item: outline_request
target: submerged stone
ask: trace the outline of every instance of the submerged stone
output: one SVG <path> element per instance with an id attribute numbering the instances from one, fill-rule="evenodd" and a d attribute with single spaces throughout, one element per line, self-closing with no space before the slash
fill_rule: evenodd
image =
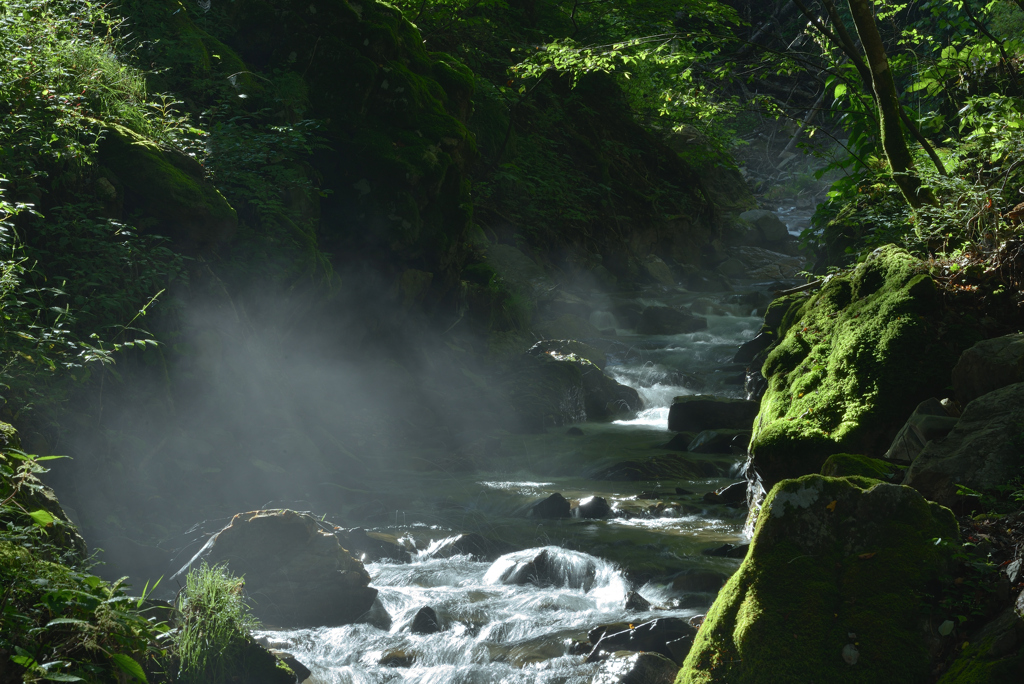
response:
<path id="1" fill-rule="evenodd" d="M 930 627 L 923 619 L 928 610 L 921 590 L 931 582 L 944 579 L 953 567 L 953 544 L 936 543 L 936 539 L 956 542 L 959 529 L 951 512 L 909 488 L 857 478 L 829 478 L 813 475 L 779 483 L 766 498 L 748 554 L 739 569 L 728 581 L 706 617 L 676 682 L 733 684 L 789 682 L 931 682 Z"/>

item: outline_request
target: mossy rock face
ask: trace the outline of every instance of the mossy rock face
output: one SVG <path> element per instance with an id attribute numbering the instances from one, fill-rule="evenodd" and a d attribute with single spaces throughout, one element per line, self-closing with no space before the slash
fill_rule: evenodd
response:
<path id="1" fill-rule="evenodd" d="M 958 540 L 958 528 L 953 514 L 909 488 L 862 478 L 829 478 L 813 475 L 779 483 L 767 497 L 745 561 L 723 588 L 707 616 L 678 677 L 677 684 L 739 684 L 818 681 L 831 683 L 932 682 L 929 640 L 938 625 L 930 626 L 921 592 L 931 582 L 944 580 L 954 566 L 952 544 L 936 544 L 933 539 Z"/>
<path id="2" fill-rule="evenodd" d="M 123 187 L 125 211 L 129 214 L 140 214 L 139 223 L 153 232 L 173 239 L 179 246 L 202 251 L 230 239 L 237 227 L 237 213 L 212 184 L 205 180 L 203 169 L 198 162 L 179 152 L 164 149 L 155 143 L 121 126 L 114 126 L 106 132 L 100 146 L 99 162 L 115 176 L 115 184 Z"/>
<path id="3" fill-rule="evenodd" d="M 937 684 L 1017 684 L 1024 679 L 1024 618 L 1015 614 L 1014 608 L 1007 608 L 966 644 L 961 654 L 939 680 Z"/>
<path id="4" fill-rule="evenodd" d="M 448 54 L 426 52 L 420 32 L 391 6 L 371 0 L 352 4 L 338 0 L 314 3 L 299 1 L 238 0 L 223 9 L 233 34 L 223 38 L 254 70 L 292 72 L 301 77 L 308 95 L 308 115 L 320 120 L 331 151 L 313 162 L 334 194 L 323 202 L 325 246 L 335 254 L 354 249 L 378 251 L 390 259 L 396 255 L 408 265 L 439 274 L 449 281 L 461 263 L 472 204 L 465 167 L 475 156 L 475 141 L 461 119 L 469 114 L 474 81 L 469 70 Z"/>
<path id="5" fill-rule="evenodd" d="M 821 475 L 829 477 L 840 477 L 855 476 L 876 479 L 883 482 L 901 482 L 906 469 L 897 465 L 890 461 L 851 454 L 832 454 L 826 461 L 821 470 Z"/>
<path id="6" fill-rule="evenodd" d="M 782 479 L 818 472 L 829 454 L 846 452 L 882 455 L 917 403 L 946 386 L 957 352 L 938 339 L 939 298 L 926 264 L 891 244 L 878 250 L 849 273 L 834 277 L 796 308 L 797 298 L 769 310 L 785 334 L 765 359 L 762 372 L 769 384 L 753 427 L 750 474 L 759 473 L 766 490 Z"/>

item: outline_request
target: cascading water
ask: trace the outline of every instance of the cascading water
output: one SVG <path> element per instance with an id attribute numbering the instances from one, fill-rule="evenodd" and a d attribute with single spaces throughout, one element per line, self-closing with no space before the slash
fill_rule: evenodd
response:
<path id="1" fill-rule="evenodd" d="M 489 473 L 447 473 L 443 479 L 418 481 L 413 491 L 391 493 L 404 512 L 395 511 L 395 525 L 379 531 L 415 540 L 419 551 L 410 563 L 377 562 L 366 565 L 392 623 L 264 632 L 271 645 L 289 651 L 313 671 L 312 684 L 531 682 L 585 683 L 593 681 L 600 665 L 586 662 L 587 632 L 598 625 L 623 622 L 636 624 L 659 617 L 689 618 L 706 610 L 722 580 L 736 569 L 740 561 L 701 553 L 724 542 L 742 543 L 743 511 L 704 504 L 701 495 L 731 482 L 738 459 L 728 455 L 704 462 L 705 473 L 683 480 L 668 500 L 658 482 L 602 479 L 599 473 L 618 462 L 645 459 L 668 442 L 667 415 L 674 396 L 699 393 L 741 397 L 743 368 L 731 363 L 738 345 L 754 336 L 762 322 L 747 295 L 760 289 L 754 284 L 747 291 L 718 294 L 674 293 L 671 305 L 688 308 L 706 317 L 708 329 L 686 334 L 643 337 L 623 328 L 610 311 L 595 311 L 590 322 L 601 330 L 616 329 L 618 335 L 604 338 L 605 373 L 638 390 L 645 407 L 635 419 L 608 424 L 582 423 L 576 433 L 556 429 L 535 435 L 510 435 L 500 441 L 508 471 Z M 597 495 L 607 499 L 614 516 L 604 520 L 538 520 L 527 517 L 529 505 L 557 491 L 572 500 Z M 434 557 L 448 536 L 472 530 L 525 550 L 508 553 L 490 564 L 464 556 Z M 442 514 L 410 513 L 421 522 L 408 523 L 404 513 L 424 490 L 445 502 Z M 411 629 L 417 613 L 427 605 L 434 611 L 441 631 L 419 634 Z M 632 588 L 652 604 L 648 610 L 626 610 L 626 596 Z"/>
<path id="2" fill-rule="evenodd" d="M 312 680 L 318 684 L 358 684 L 384 682 L 461 683 L 532 682 L 586 683 L 597 671 L 598 665 L 586 663 L 573 647 L 594 625 L 627 621 L 638 623 L 654 617 L 695 615 L 694 609 L 628 611 L 623 608 L 629 583 L 615 566 L 597 557 L 552 546 L 521 551 L 502 557 L 490 565 L 461 556 L 445 559 L 421 559 L 409 564 L 369 564 L 374 586 L 380 587 L 380 602 L 394 618 L 390 630 L 364 625 L 264 633 L 273 647 L 286 649 L 316 672 Z M 435 610 L 441 630 L 431 634 L 413 633 L 410 628 L 417 612 L 427 604 Z M 509 571 L 542 557 L 547 559 L 540 576 L 514 578 L 523 584 L 509 584 Z M 656 600 L 660 596 L 653 586 L 647 593 Z"/>

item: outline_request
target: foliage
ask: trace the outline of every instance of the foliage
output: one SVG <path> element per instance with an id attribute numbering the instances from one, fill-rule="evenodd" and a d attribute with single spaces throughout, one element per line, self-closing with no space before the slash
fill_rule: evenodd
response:
<path id="1" fill-rule="evenodd" d="M 179 631 L 174 638 L 180 662 L 179 680 L 185 684 L 216 684 L 229 681 L 232 670 L 232 656 L 242 644 L 248 642 L 250 631 L 257 628 L 260 624 L 250 613 L 242 594 L 243 580 L 232 575 L 223 564 L 210 566 L 205 563 L 189 571 L 185 588 L 177 603 L 181 615 Z"/>
<path id="2" fill-rule="evenodd" d="M 30 491 L 42 487 L 34 476 L 47 472 L 42 462 L 54 457 L 38 457 L 8 448 L 0 458 L 0 584 L 0 651 L 22 675 L 22 682 L 56 681 L 147 681 L 146 672 L 158 674 L 167 651 L 164 644 L 167 625 L 148 620 L 139 611 L 144 599 L 133 599 L 124 594 L 123 579 L 111 584 L 94 575 L 67 549 L 56 545 L 55 527 L 70 525 L 45 509 L 28 509 L 24 504 Z"/>
<path id="3" fill-rule="evenodd" d="M 132 327 L 159 293 L 182 274 L 183 262 L 159 237 L 143 235 L 136 226 L 111 219 L 91 190 L 98 146 L 105 128 L 116 123 L 168 145 L 198 132 L 166 106 L 168 99 L 150 100 L 142 73 L 124 63 L 118 55 L 117 20 L 96 4 L 80 0 L 48 2 L 16 0 L 0 6 L 0 176 L 0 243 L 4 313 L 0 376 L 10 416 L 31 404 L 31 393 L 50 377 L 84 379 L 90 373 L 79 371 L 91 362 L 110 363 L 121 347 L 151 344 L 147 332 Z M 52 401 L 62 393 L 56 390 L 48 397 Z"/>

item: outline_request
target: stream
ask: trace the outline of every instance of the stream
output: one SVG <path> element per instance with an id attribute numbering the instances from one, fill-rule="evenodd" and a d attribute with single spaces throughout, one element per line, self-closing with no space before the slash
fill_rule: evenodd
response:
<path id="1" fill-rule="evenodd" d="M 293 630 L 266 630 L 259 634 L 270 646 L 290 653 L 312 670 L 312 684 L 541 682 L 578 683 L 601 681 L 600 663 L 585 663 L 587 632 L 599 625 L 622 622 L 637 624 L 659 617 L 691 618 L 706 612 L 725 578 L 738 568 L 740 560 L 701 553 L 726 543 L 742 544 L 746 508 L 704 504 L 702 496 L 739 478 L 743 455 L 674 453 L 663 448 L 674 433 L 667 431 L 667 415 L 674 396 L 701 393 L 743 398 L 742 369 L 731 362 L 737 347 L 757 334 L 764 306 L 780 283 L 737 282 L 733 292 L 707 294 L 657 288 L 629 295 L 648 305 L 673 304 L 706 316 L 709 329 L 685 335 L 642 336 L 620 326 L 610 311 L 595 310 L 590 321 L 603 330 L 615 326 L 617 335 L 593 342 L 607 354 L 606 374 L 638 390 L 645 407 L 633 420 L 578 424 L 572 435 L 565 426 L 537 434 L 507 434 L 500 437 L 501 471 L 464 473 L 424 473 L 413 483 L 396 483 L 388 498 L 396 505 L 391 523 L 369 530 L 394 536 L 416 550 L 411 563 L 367 562 L 366 567 L 392 622 L 389 630 L 365 624 Z M 682 480 L 629 481 L 600 479 L 611 464 L 676 454 L 705 464 L 706 475 Z M 526 507 L 556 491 L 572 501 L 595 495 L 606 498 L 618 517 L 600 520 L 539 520 L 525 517 Z M 445 538 L 471 531 L 520 549 L 488 563 L 460 555 L 442 559 L 431 554 Z M 546 550 L 551 572 L 543 586 L 502 583 L 503 574 Z M 413 633 L 410 628 L 416 613 L 425 605 L 435 609 L 441 630 L 431 634 Z M 651 604 L 647 609 L 626 609 L 627 594 L 634 589 Z"/>

